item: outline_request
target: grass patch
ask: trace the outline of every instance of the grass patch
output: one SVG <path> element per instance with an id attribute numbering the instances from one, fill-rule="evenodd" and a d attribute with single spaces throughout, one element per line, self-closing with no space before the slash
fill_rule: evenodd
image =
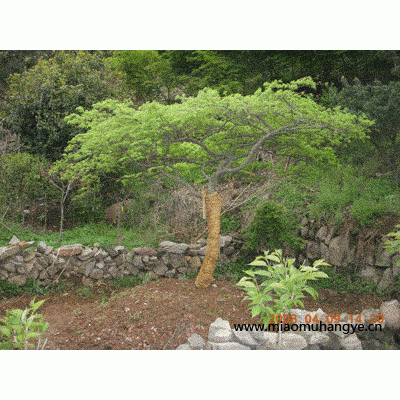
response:
<path id="1" fill-rule="evenodd" d="M 50 285 L 45 285 L 42 283 L 37 282 L 32 278 L 28 278 L 25 284 L 21 286 L 14 283 L 11 283 L 7 280 L 0 280 L 0 298 L 6 298 L 15 297 L 20 295 L 26 293 L 33 295 L 44 295 L 56 293 L 61 293 L 66 291 L 66 283 L 62 281 L 57 283 L 54 283 Z"/>
<path id="2" fill-rule="evenodd" d="M 143 246 L 156 247 L 165 232 L 153 230 L 135 230 L 116 227 L 102 223 L 90 223 L 80 226 L 78 226 L 71 230 L 63 232 L 61 246 L 79 243 L 91 247 L 95 242 L 104 245 L 108 244 L 113 246 L 122 245 L 129 249 L 130 248 Z M 21 228 L 16 224 L 8 224 L 7 226 L 11 231 L 0 225 L 0 246 L 7 246 L 12 236 L 15 235 L 21 240 L 38 242 L 43 241 L 49 246 L 58 247 L 59 232 L 55 232 L 35 231 L 29 228 Z"/>
<path id="3" fill-rule="evenodd" d="M 340 294 L 349 293 L 359 294 L 382 295 L 386 294 L 386 292 L 379 289 L 378 285 L 373 282 L 367 281 L 360 277 L 353 274 L 350 274 L 335 272 L 333 267 L 330 267 L 323 270 L 331 278 L 329 279 L 319 280 L 311 282 L 310 286 L 317 290 L 324 289 L 330 289 L 335 291 Z"/>

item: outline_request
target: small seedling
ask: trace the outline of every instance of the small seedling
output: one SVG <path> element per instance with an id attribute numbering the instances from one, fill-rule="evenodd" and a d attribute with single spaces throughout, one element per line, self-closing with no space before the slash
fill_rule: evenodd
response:
<path id="1" fill-rule="evenodd" d="M 27 349 L 35 346 L 29 341 L 32 339 L 38 339 L 37 349 L 43 349 L 46 343 L 47 338 L 41 348 L 40 336 L 48 329 L 49 324 L 43 322 L 43 315 L 33 313 L 42 305 L 45 300 L 42 300 L 35 303 L 33 299 L 30 303 L 30 308 L 23 310 L 20 309 L 6 310 L 6 318 L 0 319 L 0 322 L 4 325 L 0 325 L 0 339 L 5 336 L 5 340 L 0 342 L 0 349 Z"/>

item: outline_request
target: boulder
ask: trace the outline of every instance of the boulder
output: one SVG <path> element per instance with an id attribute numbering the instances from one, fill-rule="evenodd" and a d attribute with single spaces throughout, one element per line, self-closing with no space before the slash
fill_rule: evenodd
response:
<path id="1" fill-rule="evenodd" d="M 189 247 L 189 244 L 170 242 L 172 241 L 164 241 L 159 244 L 159 248 L 160 252 L 165 252 L 179 254 L 184 254 Z"/>
<path id="2" fill-rule="evenodd" d="M 45 242 L 41 241 L 37 244 L 37 251 L 42 254 L 44 254 L 47 248 L 47 246 Z"/>
<path id="3" fill-rule="evenodd" d="M 292 333 L 283 333 L 282 336 L 281 343 L 278 342 L 278 348 L 282 350 L 301 350 L 307 347 L 307 342 L 304 337 L 298 334 Z"/>
<path id="4" fill-rule="evenodd" d="M 81 244 L 75 244 L 73 245 L 69 245 L 60 247 L 57 252 L 57 255 L 60 257 L 70 257 L 76 255 L 81 254 L 83 247 Z"/>
<path id="5" fill-rule="evenodd" d="M 199 350 L 204 348 L 205 344 L 205 342 L 203 338 L 200 335 L 196 334 L 192 334 L 188 339 L 188 343 L 191 349 L 195 350 Z"/>
<path id="6" fill-rule="evenodd" d="M 382 304 L 380 308 L 380 312 L 383 316 L 386 327 L 393 329 L 400 329 L 400 304 L 398 300 L 393 300 L 382 303 Z"/>
<path id="7" fill-rule="evenodd" d="M 378 285 L 378 288 L 383 291 L 387 289 L 391 285 L 392 281 L 392 273 L 391 268 L 387 268 L 384 272 L 382 276 L 382 278 Z"/>
<path id="8" fill-rule="evenodd" d="M 369 266 L 364 266 L 359 273 L 359 276 L 365 279 L 366 280 L 370 280 L 377 284 L 379 281 L 380 277 L 378 272 L 375 267 Z"/>
<path id="9" fill-rule="evenodd" d="M 112 247 L 114 246 L 108 245 L 103 245 L 102 247 L 104 251 L 105 251 L 113 258 L 118 256 L 118 252 Z"/>
<path id="10" fill-rule="evenodd" d="M 347 267 L 349 263 L 352 259 L 352 253 L 349 246 L 349 239 L 348 235 L 342 235 L 335 237 L 330 241 L 328 250 L 327 259 L 326 261 L 330 264 L 335 265 L 333 266 Z"/>

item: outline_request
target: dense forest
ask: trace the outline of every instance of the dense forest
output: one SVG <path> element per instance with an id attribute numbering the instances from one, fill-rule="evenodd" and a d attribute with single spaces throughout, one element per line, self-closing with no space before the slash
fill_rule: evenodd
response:
<path id="1" fill-rule="evenodd" d="M 222 204 L 221 233 L 241 232 L 252 250 L 287 244 L 295 248 L 299 243 L 295 233 L 302 218 L 327 221 L 340 225 L 346 217 L 357 227 L 372 227 L 378 218 L 385 215 L 400 216 L 400 51 L 212 51 L 208 50 L 118 51 L 9 51 L 0 51 L 0 230 L 4 239 L 16 227 L 38 229 L 43 232 L 65 230 L 104 223 L 106 217 L 117 225 L 119 232 L 124 229 L 187 241 L 200 237 L 205 229 L 198 198 L 205 186 L 210 191 L 234 188 L 230 200 Z M 124 213 L 110 211 L 109 207 L 118 203 L 124 205 Z M 249 187 L 249 191 L 234 204 L 239 191 Z M 264 192 L 250 191 L 262 187 Z"/>

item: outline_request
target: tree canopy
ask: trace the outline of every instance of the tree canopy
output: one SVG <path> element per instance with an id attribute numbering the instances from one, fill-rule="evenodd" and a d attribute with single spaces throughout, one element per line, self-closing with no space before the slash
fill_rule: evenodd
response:
<path id="1" fill-rule="evenodd" d="M 43 155 L 52 162 L 58 159 L 69 141 L 77 132 L 75 128 L 64 121 L 65 116 L 75 111 L 76 107 L 81 106 L 88 108 L 94 103 L 109 98 L 116 97 L 118 87 L 106 68 L 102 54 L 96 53 L 92 54 L 87 52 L 57 52 L 55 56 L 48 60 L 42 59 L 32 68 L 20 74 L 15 74 L 11 76 L 9 89 L 6 95 L 6 108 L 7 116 L 6 121 L 12 132 L 20 135 L 22 143 L 29 152 Z"/>
<path id="2" fill-rule="evenodd" d="M 335 162 L 335 147 L 345 141 L 365 137 L 365 130 L 372 124 L 362 116 L 357 117 L 342 111 L 340 107 L 329 109 L 316 103 L 312 96 L 295 92 L 300 87 L 316 85 L 309 77 L 287 84 L 280 82 L 265 83 L 263 91 L 259 90 L 253 95 L 243 96 L 238 93 L 223 97 L 215 90 L 205 88 L 195 97 L 182 97 L 180 103 L 168 105 L 152 102 L 135 109 L 131 103 L 108 100 L 94 105 L 92 110 L 79 109 L 79 113 L 71 114 L 67 122 L 87 131 L 74 137 L 66 149 L 65 157 L 58 165 L 67 178 L 78 177 L 87 182 L 94 178 L 97 170 L 110 171 L 117 166 L 134 164 L 146 171 L 162 174 L 185 185 L 192 183 L 207 183 L 210 192 L 214 191 L 216 185 L 223 176 L 237 173 L 256 160 L 256 152 L 262 148 L 274 148 L 282 154 L 288 154 L 313 162 L 326 163 Z"/>

